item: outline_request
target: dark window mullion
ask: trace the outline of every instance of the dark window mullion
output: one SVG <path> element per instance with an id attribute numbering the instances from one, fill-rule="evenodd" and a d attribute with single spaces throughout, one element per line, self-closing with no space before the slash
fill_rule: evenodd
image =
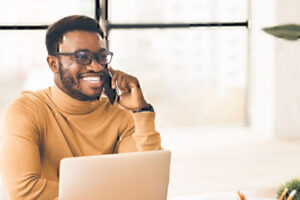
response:
<path id="1" fill-rule="evenodd" d="M 0 30 L 42 30 L 47 29 L 49 25 L 0 25 Z"/>
<path id="2" fill-rule="evenodd" d="M 105 19 L 107 23 L 106 35 L 109 36 L 109 32 L 113 29 L 137 29 L 158 28 L 186 28 L 207 27 L 207 28 L 214 27 L 244 27 L 248 28 L 249 22 L 248 24 L 248 20 L 244 22 L 218 22 L 198 23 L 168 23 L 164 24 L 152 23 L 143 23 L 129 24 L 125 24 L 109 23 L 109 18 L 108 20 L 109 13 L 108 8 L 109 10 L 108 0 L 105 0 Z"/>
<path id="3" fill-rule="evenodd" d="M 100 0 L 95 0 L 95 19 L 99 22 L 101 15 L 101 11 Z"/>
<path id="4" fill-rule="evenodd" d="M 200 23 L 174 23 L 160 24 L 156 23 L 134 24 L 115 24 L 117 23 L 108 24 L 108 29 L 134 29 L 153 28 L 184 28 L 203 27 L 248 27 L 248 21 L 244 22 L 222 22 Z"/>

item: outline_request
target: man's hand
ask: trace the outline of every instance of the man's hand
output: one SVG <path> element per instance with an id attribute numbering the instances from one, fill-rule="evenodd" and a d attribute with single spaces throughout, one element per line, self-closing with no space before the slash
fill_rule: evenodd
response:
<path id="1" fill-rule="evenodd" d="M 109 68 L 110 73 L 111 71 L 112 77 L 112 82 L 111 84 L 113 89 L 115 89 L 118 87 L 121 93 L 117 98 L 117 101 L 120 105 L 129 110 L 138 110 L 138 109 L 146 107 L 148 105 L 144 98 L 141 88 L 138 81 L 135 77 L 129 75 L 121 71 L 117 70 L 116 71 L 110 67 Z"/>

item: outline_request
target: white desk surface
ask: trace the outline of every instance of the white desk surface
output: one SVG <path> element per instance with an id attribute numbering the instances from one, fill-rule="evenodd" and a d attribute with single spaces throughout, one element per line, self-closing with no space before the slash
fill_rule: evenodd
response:
<path id="1" fill-rule="evenodd" d="M 194 195 L 175 196 L 170 196 L 168 198 L 168 200 L 237 200 L 238 198 L 238 196 L 236 192 L 221 192 L 217 193 L 213 193 Z M 244 192 L 247 198 L 247 200 L 276 200 L 276 198 L 262 198 L 255 196 L 255 197 L 251 195 L 247 195 L 247 192 Z"/>

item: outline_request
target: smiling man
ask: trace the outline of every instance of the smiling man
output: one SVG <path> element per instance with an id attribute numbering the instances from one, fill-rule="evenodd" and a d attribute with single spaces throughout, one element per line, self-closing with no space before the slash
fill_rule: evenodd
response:
<path id="1" fill-rule="evenodd" d="M 155 129 L 154 119 L 155 114 L 152 106 L 145 100 L 137 78 L 109 67 L 113 54 L 107 51 L 103 32 L 96 21 L 88 17 L 75 15 L 61 19 L 48 28 L 46 36 L 46 44 L 48 52 L 47 62 L 54 75 L 54 86 L 46 89 L 33 92 L 29 91 L 22 92 L 20 96 L 9 105 L 4 115 L 4 130 L 0 160 L 2 180 L 9 199 L 55 199 L 58 195 L 59 169 L 60 159 L 67 157 L 71 157 L 140 151 L 157 150 L 161 149 L 161 142 L 159 133 Z M 108 98 L 104 97 L 106 93 L 105 80 L 112 73 L 111 86 L 120 90 L 120 94 L 117 98 L 117 103 L 111 104 Z"/>

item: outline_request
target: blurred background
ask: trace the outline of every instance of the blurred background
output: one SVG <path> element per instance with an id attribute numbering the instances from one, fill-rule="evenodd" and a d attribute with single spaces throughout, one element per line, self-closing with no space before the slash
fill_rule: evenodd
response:
<path id="1" fill-rule="evenodd" d="M 48 25 L 67 15 L 81 14 L 96 18 L 106 30 L 108 38 L 108 49 L 114 53 L 112 67 L 121 70 L 138 77 L 147 100 L 154 106 L 156 113 L 156 125 L 162 136 L 164 148 L 169 149 L 173 152 L 169 193 L 169 199 L 195 199 L 207 194 L 227 194 L 239 188 L 252 192 L 263 191 L 258 195 L 271 197 L 278 186 L 290 178 L 299 176 L 300 152 L 300 81 L 299 57 L 300 43 L 281 40 L 275 38 L 263 32 L 262 28 L 284 23 L 299 23 L 300 16 L 299 12 L 300 4 L 297 0 L 188 0 L 153 0 L 149 1 L 131 0 L 60 0 L 1 0 L 0 14 L 0 117 L 6 106 L 24 90 L 37 90 L 53 85 L 53 76 L 46 62 L 45 32 Z M 0 190 L 0 198 L 5 199 L 4 192 Z"/>

